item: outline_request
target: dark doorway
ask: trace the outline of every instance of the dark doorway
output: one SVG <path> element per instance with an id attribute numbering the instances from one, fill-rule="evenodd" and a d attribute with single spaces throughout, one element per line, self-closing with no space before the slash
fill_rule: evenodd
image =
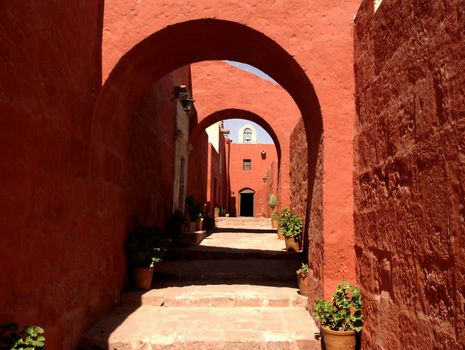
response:
<path id="1" fill-rule="evenodd" d="M 254 197 L 255 191 L 254 191 L 250 189 L 247 189 L 240 191 L 240 216 L 247 216 L 251 217 L 254 216 Z"/>

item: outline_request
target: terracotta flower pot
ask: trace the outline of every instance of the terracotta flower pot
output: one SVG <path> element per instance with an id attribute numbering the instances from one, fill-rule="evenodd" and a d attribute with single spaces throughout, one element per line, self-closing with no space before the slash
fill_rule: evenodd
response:
<path id="1" fill-rule="evenodd" d="M 202 230 L 203 220 L 203 218 L 199 218 L 195 220 L 195 230 L 198 231 Z"/>
<path id="2" fill-rule="evenodd" d="M 324 342 L 326 350 L 354 350 L 356 345 L 356 331 L 336 331 L 323 327 L 322 329 Z"/>
<path id="3" fill-rule="evenodd" d="M 296 252 L 300 251 L 300 245 L 298 241 L 296 241 L 294 237 L 285 237 L 286 250 L 288 251 L 292 251 Z"/>
<path id="4" fill-rule="evenodd" d="M 278 228 L 279 224 L 278 220 L 272 220 L 272 228 Z"/>
<path id="5" fill-rule="evenodd" d="M 282 240 L 286 239 L 285 238 L 283 234 L 282 229 L 279 225 L 277 231 L 278 239 Z"/>
<path id="6" fill-rule="evenodd" d="M 308 278 L 308 274 L 301 274 L 297 273 L 298 282 L 299 290 L 300 295 L 307 296 L 308 296 L 309 292 Z"/>
<path id="7" fill-rule="evenodd" d="M 134 281 L 135 287 L 139 290 L 150 290 L 152 285 L 153 275 L 153 268 L 152 270 L 147 268 L 135 268 L 134 271 Z"/>

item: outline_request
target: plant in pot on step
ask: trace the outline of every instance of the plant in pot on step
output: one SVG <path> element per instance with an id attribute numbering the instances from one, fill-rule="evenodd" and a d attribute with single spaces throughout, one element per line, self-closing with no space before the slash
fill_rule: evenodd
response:
<path id="1" fill-rule="evenodd" d="M 315 319 L 321 322 L 322 332 L 326 350 L 355 349 L 356 343 L 356 334 L 362 330 L 364 317 L 362 312 L 363 302 L 361 293 L 359 288 L 346 281 L 342 281 L 337 287 L 335 292 L 330 301 L 324 299 L 316 301 L 314 311 Z"/>
<path id="2" fill-rule="evenodd" d="M 272 222 L 272 228 L 278 228 L 280 216 L 279 213 L 275 212 L 276 213 L 273 213 L 271 218 Z"/>
<path id="3" fill-rule="evenodd" d="M 157 227 L 153 226 L 138 226 L 129 233 L 125 247 L 129 269 L 133 271 L 134 284 L 137 289 L 144 290 L 148 290 L 151 288 L 155 264 L 159 262 L 166 251 L 168 246 L 168 242 L 162 234 L 161 230 Z"/>
<path id="4" fill-rule="evenodd" d="M 303 225 L 302 220 L 300 216 L 290 211 L 285 209 L 281 215 L 280 223 L 279 223 L 282 229 L 283 236 L 285 237 L 286 251 L 300 251 L 300 247 L 302 238 L 302 231 Z"/>
<path id="5" fill-rule="evenodd" d="M 304 296 L 308 296 L 309 293 L 308 288 L 309 290 L 308 279 L 308 264 L 306 263 L 302 263 L 301 267 L 296 271 L 298 282 L 299 290 L 299 294 Z"/>
<path id="6" fill-rule="evenodd" d="M 291 213 L 290 209 L 286 208 L 285 208 L 277 215 L 279 215 L 278 220 L 278 229 L 277 231 L 278 239 L 283 240 L 285 239 L 283 232 L 283 229 L 287 224 L 288 219 L 291 214 Z"/>
<path id="7" fill-rule="evenodd" d="M 192 196 L 188 196 L 186 199 L 186 209 L 190 217 L 191 221 L 191 222 L 195 222 L 195 230 L 197 231 L 202 230 L 203 216 L 203 209 L 201 203 L 200 203 Z"/>

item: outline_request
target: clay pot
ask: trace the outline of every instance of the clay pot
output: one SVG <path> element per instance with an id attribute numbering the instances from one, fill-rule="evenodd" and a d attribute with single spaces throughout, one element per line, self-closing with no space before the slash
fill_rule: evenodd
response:
<path id="1" fill-rule="evenodd" d="M 322 329 L 324 342 L 326 350 L 355 350 L 356 342 L 356 331 L 336 331 L 328 329 L 323 327 Z"/>
<path id="2" fill-rule="evenodd" d="M 309 294 L 308 275 L 309 274 L 299 274 L 298 272 L 297 276 L 299 289 L 299 294 L 304 296 L 308 296 Z"/>
<path id="3" fill-rule="evenodd" d="M 153 269 L 143 268 L 135 268 L 134 271 L 134 282 L 136 289 L 141 290 L 150 290 L 152 285 L 153 273 Z"/>
<path id="4" fill-rule="evenodd" d="M 202 230 L 203 220 L 203 218 L 199 218 L 195 220 L 195 230 L 198 231 Z"/>
<path id="5" fill-rule="evenodd" d="M 278 228 L 279 224 L 278 220 L 272 220 L 272 228 Z"/>
<path id="6" fill-rule="evenodd" d="M 292 251 L 296 252 L 300 251 L 300 245 L 298 241 L 296 241 L 294 237 L 285 237 L 285 243 L 287 252 L 288 251 Z"/>
<path id="7" fill-rule="evenodd" d="M 282 229 L 279 225 L 277 231 L 278 239 L 282 240 L 286 239 L 285 238 L 283 234 Z"/>

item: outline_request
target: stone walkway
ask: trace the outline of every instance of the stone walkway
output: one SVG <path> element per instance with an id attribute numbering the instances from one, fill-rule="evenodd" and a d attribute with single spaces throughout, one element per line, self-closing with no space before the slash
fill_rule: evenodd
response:
<path id="1" fill-rule="evenodd" d="M 275 233 L 233 231 L 218 232 L 209 236 L 197 247 L 172 249 L 163 264 L 157 264 L 154 288 L 147 292 L 127 292 L 122 297 L 122 305 L 87 331 L 82 338 L 80 349 L 218 349 L 320 349 L 320 343 L 313 338 L 318 329 L 306 309 L 307 298 L 298 294 L 295 272 L 301 258 L 299 253 L 284 252 L 284 242 L 277 239 Z"/>

